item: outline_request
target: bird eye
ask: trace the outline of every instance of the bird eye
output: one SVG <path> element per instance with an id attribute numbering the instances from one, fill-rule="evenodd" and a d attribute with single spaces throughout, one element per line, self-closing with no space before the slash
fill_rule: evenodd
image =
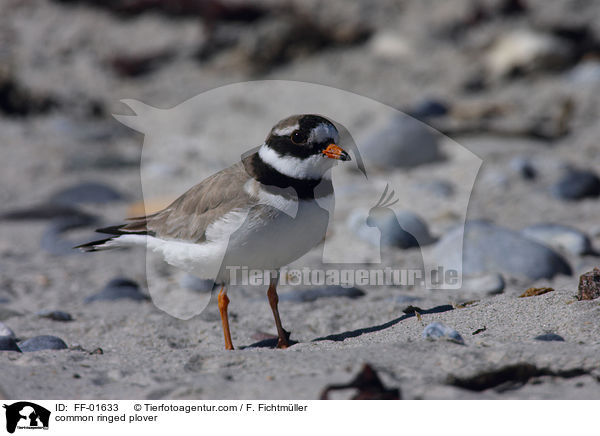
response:
<path id="1" fill-rule="evenodd" d="M 301 144 L 305 142 L 307 138 L 305 134 L 300 131 L 295 131 L 290 137 L 293 143 L 297 144 Z"/>

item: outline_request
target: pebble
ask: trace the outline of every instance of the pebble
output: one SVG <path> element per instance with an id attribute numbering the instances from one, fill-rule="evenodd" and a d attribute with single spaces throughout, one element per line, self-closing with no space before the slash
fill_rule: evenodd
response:
<path id="1" fill-rule="evenodd" d="M 569 81 L 575 84 L 596 83 L 600 82 L 600 62 L 595 60 L 590 61 L 585 61 L 577 65 L 569 72 L 568 77 Z"/>
<path id="2" fill-rule="evenodd" d="M 564 225 L 549 223 L 541 223 L 529 226 L 521 230 L 522 235 L 555 249 L 562 250 L 577 255 L 582 255 L 593 254 L 594 252 L 590 238 L 582 232 L 572 227 Z"/>
<path id="3" fill-rule="evenodd" d="M 190 274 L 185 273 L 179 281 L 180 286 L 187 289 L 197 292 L 202 293 L 209 293 L 213 290 L 214 286 L 214 281 L 209 279 L 203 279 Z"/>
<path id="4" fill-rule="evenodd" d="M 530 160 L 526 158 L 520 157 L 516 157 L 511 160 L 509 164 L 510 168 L 518 174 L 522 178 L 526 180 L 532 180 L 536 178 L 537 172 L 534 166 Z"/>
<path id="5" fill-rule="evenodd" d="M 346 287 L 331 285 L 333 286 L 326 286 L 322 288 L 313 289 L 295 290 L 279 294 L 279 301 L 298 302 L 310 302 L 322 298 L 344 297 L 352 299 L 363 297 L 366 293 L 362 290 L 356 287 L 344 288 Z"/>
<path id="6" fill-rule="evenodd" d="M 424 339 L 433 340 L 444 339 L 453 342 L 464 345 L 464 340 L 458 332 L 452 328 L 445 325 L 439 322 L 434 322 L 425 327 L 422 335 Z"/>
<path id="7" fill-rule="evenodd" d="M 29 339 L 20 343 L 19 348 L 24 352 L 32 352 L 44 350 L 59 350 L 68 348 L 65 342 L 60 338 L 55 336 L 47 335 L 41 335 Z"/>
<path id="8" fill-rule="evenodd" d="M 105 184 L 97 182 L 83 182 L 61 190 L 52 195 L 50 198 L 50 203 L 69 204 L 96 203 L 106 203 L 123 200 L 124 196 L 113 188 Z"/>
<path id="9" fill-rule="evenodd" d="M 474 292 L 489 295 L 495 295 L 503 292 L 506 284 L 504 279 L 501 274 L 495 273 L 490 273 L 486 274 L 483 274 L 471 276 L 463 276 L 461 290 L 469 292 Z"/>
<path id="10" fill-rule="evenodd" d="M 88 303 L 96 301 L 113 301 L 123 299 L 129 299 L 137 301 L 145 301 L 149 299 L 146 295 L 142 294 L 137 283 L 127 278 L 114 278 L 108 282 L 106 286 L 99 292 L 85 298 L 83 302 Z"/>
<path id="11" fill-rule="evenodd" d="M 570 169 L 558 182 L 551 187 L 551 191 L 554 196 L 560 199 L 567 200 L 578 200 L 586 198 L 595 198 L 600 196 L 600 179 L 593 171 Z"/>
<path id="12" fill-rule="evenodd" d="M 382 127 L 366 133 L 361 150 L 364 159 L 379 167 L 386 169 L 399 168 L 408 168 L 441 160 L 443 156 L 440 151 L 439 136 L 429 126 L 405 114 L 393 117 Z"/>
<path id="13" fill-rule="evenodd" d="M 422 218 L 415 214 L 409 211 L 394 211 L 389 208 L 372 208 L 368 213 L 363 209 L 358 209 L 352 212 L 348 219 L 348 224 L 356 233 L 358 237 L 375 246 L 394 247 L 405 249 L 415 247 L 427 245 L 435 241 L 429 232 L 428 226 Z M 372 228 L 377 228 L 380 232 L 373 232 Z"/>
<path id="14" fill-rule="evenodd" d="M 580 277 L 578 289 L 578 300 L 590 300 L 595 299 L 600 297 L 600 268 L 595 267 L 592 271 L 584 273 Z"/>
<path id="15" fill-rule="evenodd" d="M 0 351 L 14 351 L 21 352 L 14 338 L 7 336 L 0 336 Z"/>
<path id="16" fill-rule="evenodd" d="M 69 218 L 78 216 L 84 219 L 91 219 L 93 216 L 81 211 L 77 208 L 72 206 L 56 204 L 43 203 L 31 207 L 14 209 L 0 214 L 0 219 L 13 220 L 42 219 Z"/>
<path id="17" fill-rule="evenodd" d="M 14 339 L 16 339 L 16 337 L 13 331 L 5 324 L 1 322 L 0 323 L 0 337 L 8 337 Z"/>
<path id="18" fill-rule="evenodd" d="M 419 189 L 423 189 L 441 198 L 447 198 L 452 196 L 455 192 L 454 186 L 449 182 L 442 180 L 432 180 L 424 182 L 419 183 L 415 186 Z"/>
<path id="19" fill-rule="evenodd" d="M 63 311 L 55 310 L 44 310 L 36 313 L 38 316 L 56 321 L 68 322 L 73 320 L 73 317 L 68 313 Z"/>
<path id="20" fill-rule="evenodd" d="M 57 255 L 65 255 L 76 254 L 79 252 L 72 248 L 76 246 L 89 241 L 89 237 L 80 241 L 72 241 L 63 237 L 62 234 L 67 231 L 73 229 L 87 226 L 96 222 L 96 218 L 89 215 L 75 215 L 68 217 L 61 217 L 53 219 L 42 235 L 40 245 L 46 252 Z"/>
<path id="21" fill-rule="evenodd" d="M 394 61 L 405 57 L 411 54 L 412 48 L 407 39 L 397 34 L 389 32 L 380 32 L 371 37 L 369 42 L 370 46 L 370 52 L 378 58 L 388 61 Z"/>
<path id="22" fill-rule="evenodd" d="M 551 278 L 559 274 L 572 275 L 572 269 L 562 256 L 553 250 L 514 231 L 496 225 L 488 221 L 480 220 L 472 220 L 465 223 L 464 238 L 462 230 L 459 226 L 447 233 L 435 246 L 433 252 L 434 258 L 447 269 L 453 269 L 460 271 L 462 265 L 462 273 L 466 275 L 474 275 L 488 273 L 499 273 L 505 276 L 535 280 L 542 278 Z M 461 260 L 458 248 L 463 245 L 463 257 Z"/>
<path id="23" fill-rule="evenodd" d="M 391 301 L 398 304 L 411 303 L 419 301 L 423 299 L 424 298 L 408 295 L 398 295 L 391 298 L 390 297 L 390 301 Z"/>
<path id="24" fill-rule="evenodd" d="M 516 30 L 501 35 L 490 48 L 485 58 L 486 69 L 492 78 L 500 78 L 510 76 L 516 73 L 528 73 L 536 71 L 554 69 L 566 66 L 572 59 L 572 47 L 564 40 L 549 34 L 525 30 Z"/>
<path id="25" fill-rule="evenodd" d="M 420 120 L 427 120 L 433 118 L 445 116 L 449 113 L 449 108 L 447 104 L 443 101 L 431 98 L 427 98 L 418 102 L 410 110 L 409 108 L 408 114 Z"/>
<path id="26" fill-rule="evenodd" d="M 545 341 L 558 341 L 565 342 L 564 338 L 557 334 L 551 333 L 547 333 L 535 337 L 534 340 Z"/>

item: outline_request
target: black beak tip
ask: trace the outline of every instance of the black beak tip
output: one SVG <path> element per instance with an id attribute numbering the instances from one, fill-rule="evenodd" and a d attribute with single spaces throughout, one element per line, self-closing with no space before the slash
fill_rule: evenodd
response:
<path id="1" fill-rule="evenodd" d="M 341 156 L 340 160 L 345 161 L 350 161 L 352 160 L 349 154 L 348 153 L 344 151 L 342 155 Z"/>

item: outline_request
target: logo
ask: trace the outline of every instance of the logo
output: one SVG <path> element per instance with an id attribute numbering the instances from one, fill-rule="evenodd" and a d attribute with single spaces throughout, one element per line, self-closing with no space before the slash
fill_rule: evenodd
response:
<path id="1" fill-rule="evenodd" d="M 6 410 L 6 428 L 9 433 L 14 433 L 16 429 L 48 429 L 51 412 L 48 410 L 34 403 L 22 401 L 24 402 L 18 402 L 11 405 L 2 405 Z"/>

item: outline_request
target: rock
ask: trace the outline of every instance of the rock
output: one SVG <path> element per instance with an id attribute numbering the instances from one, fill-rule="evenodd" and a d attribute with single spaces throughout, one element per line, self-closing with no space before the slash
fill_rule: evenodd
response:
<path id="1" fill-rule="evenodd" d="M 552 70 L 565 67 L 572 61 L 572 46 L 564 40 L 553 35 L 525 30 L 514 30 L 499 37 L 490 48 L 485 58 L 486 69 L 492 78 L 497 79 L 518 74 L 522 74 L 545 70 Z"/>
<path id="2" fill-rule="evenodd" d="M 542 295 L 554 291 L 554 289 L 549 287 L 537 288 L 531 287 L 526 290 L 523 294 L 519 295 L 519 298 L 523 298 Z"/>
<path id="3" fill-rule="evenodd" d="M 535 337 L 534 340 L 545 341 L 560 341 L 565 342 L 564 338 L 557 334 L 551 333 L 547 333 Z"/>
<path id="4" fill-rule="evenodd" d="M 564 225 L 549 223 L 541 223 L 529 226 L 521 230 L 522 235 L 555 249 L 564 250 L 572 254 L 579 255 L 595 254 L 590 238 L 582 232 L 574 228 Z"/>
<path id="5" fill-rule="evenodd" d="M 448 105 L 444 102 L 440 100 L 434 99 L 424 99 L 415 104 L 410 110 L 409 108 L 408 114 L 420 120 L 426 120 L 447 115 L 449 113 L 449 109 Z"/>
<path id="6" fill-rule="evenodd" d="M 407 39 L 397 34 L 389 32 L 379 32 L 370 38 L 369 43 L 371 47 L 370 52 L 378 58 L 388 61 L 395 61 L 405 57 L 413 51 Z"/>
<path id="7" fill-rule="evenodd" d="M 42 235 L 40 245 L 46 252 L 57 255 L 69 255 L 76 254 L 79 252 L 72 248 L 89 241 L 88 237 L 82 240 L 73 241 L 63 237 L 63 233 L 76 228 L 83 227 L 96 223 L 96 218 L 92 216 L 79 215 L 75 215 L 70 217 L 60 217 L 53 219 Z"/>
<path id="8" fill-rule="evenodd" d="M 20 316 L 23 314 L 12 309 L 4 307 L 0 307 L 0 320 L 5 320 L 11 318 L 11 317 Z"/>
<path id="9" fill-rule="evenodd" d="M 419 246 L 428 245 L 436 240 L 430 234 L 427 224 L 417 215 L 408 211 L 394 211 L 390 208 L 382 207 L 377 207 L 372 209 L 368 212 L 363 209 L 358 209 L 351 213 L 348 219 L 348 225 L 356 232 L 357 236 L 377 247 L 393 247 L 405 249 Z M 378 229 L 379 233 L 371 231 L 374 226 Z"/>
<path id="10" fill-rule="evenodd" d="M 463 276 L 461 289 L 464 291 L 489 295 L 494 295 L 502 293 L 505 287 L 505 281 L 501 274 L 495 273 L 490 273 L 488 274 L 483 274 L 471 276 Z"/>
<path id="11" fill-rule="evenodd" d="M 449 182 L 442 180 L 431 180 L 429 181 L 423 182 L 416 184 L 417 188 L 425 190 L 439 197 L 443 198 L 447 198 L 453 195 L 455 191 L 454 186 Z"/>
<path id="12" fill-rule="evenodd" d="M 386 124 L 379 128 L 366 133 L 361 147 L 362 157 L 376 166 L 389 169 L 394 168 L 408 168 L 441 160 L 443 157 L 440 151 L 439 142 L 439 136 L 433 130 L 423 123 L 407 115 L 398 115 L 389 120 Z"/>
<path id="13" fill-rule="evenodd" d="M 123 200 L 124 196 L 113 188 L 105 184 L 96 182 L 83 182 L 57 192 L 50 197 L 50 202 L 53 203 L 65 204 L 100 203 L 106 203 Z"/>
<path id="14" fill-rule="evenodd" d="M 488 221 L 480 220 L 466 221 L 463 238 L 462 228 L 458 227 L 450 231 L 438 242 L 433 251 L 434 258 L 447 269 L 454 269 L 466 275 L 474 275 L 488 273 L 499 273 L 505 276 L 535 280 L 542 278 L 551 278 L 559 274 L 572 275 L 572 269 L 562 256 L 551 249 L 539 243 L 524 237 L 519 233 L 496 225 Z M 461 259 L 455 247 L 460 247 L 462 241 L 463 248 L 463 258 Z"/>
<path id="15" fill-rule="evenodd" d="M 510 168 L 516 172 L 521 177 L 526 180 L 532 180 L 536 178 L 537 172 L 531 161 L 529 159 L 521 157 L 516 157 L 511 160 L 509 164 Z"/>
<path id="16" fill-rule="evenodd" d="M 68 313 L 63 311 L 55 310 L 54 311 L 48 310 L 44 310 L 36 313 L 38 316 L 56 321 L 68 322 L 73 320 L 72 316 Z"/>
<path id="17" fill-rule="evenodd" d="M 149 299 L 146 295 L 141 293 L 138 284 L 131 280 L 124 278 L 116 278 L 109 281 L 109 283 L 99 292 L 85 298 L 83 302 L 88 303 L 96 301 L 114 301 L 122 299 L 129 299 L 137 301 L 146 301 Z"/>
<path id="18" fill-rule="evenodd" d="M 9 336 L 0 336 L 0 351 L 12 351 L 21 352 L 14 338 L 13 338 Z"/>
<path id="19" fill-rule="evenodd" d="M 578 289 L 578 300 L 592 300 L 600 297 L 600 268 L 596 268 L 591 271 L 581 275 L 580 277 Z"/>
<path id="20" fill-rule="evenodd" d="M 214 285 L 214 281 L 209 279 L 202 279 L 191 274 L 184 274 L 179 281 L 180 286 L 184 288 L 189 289 L 196 292 L 203 293 L 208 293 L 213 291 Z"/>
<path id="21" fill-rule="evenodd" d="M 0 219 L 11 220 L 38 220 L 61 218 L 67 218 L 78 217 L 83 220 L 90 220 L 94 217 L 72 206 L 46 203 L 43 203 L 30 207 L 14 209 L 0 214 Z"/>
<path id="22" fill-rule="evenodd" d="M 595 198 L 600 196 L 600 179 L 593 171 L 570 169 L 558 182 L 551 187 L 551 192 L 556 197 L 565 200 L 579 200 L 585 198 Z"/>
<path id="23" fill-rule="evenodd" d="M 34 337 L 20 343 L 19 348 L 24 352 L 32 352 L 44 350 L 59 350 L 68 348 L 66 344 L 63 340 L 58 337 L 49 335 L 43 335 Z"/>
<path id="24" fill-rule="evenodd" d="M 364 296 L 365 292 L 358 288 L 354 287 L 346 288 L 338 285 L 336 286 L 333 285 L 315 289 L 295 290 L 279 294 L 279 301 L 298 302 L 310 302 L 322 298 L 344 297 L 354 299 Z"/>
<path id="25" fill-rule="evenodd" d="M 0 337 L 8 337 L 14 339 L 16 339 L 16 337 L 13 331 L 5 324 L 1 322 L 0 323 Z"/>
<path id="26" fill-rule="evenodd" d="M 600 62 L 596 60 L 591 60 L 582 62 L 577 65 L 569 72 L 568 76 L 568 80 L 572 83 L 577 84 L 596 83 L 600 82 Z"/>
<path id="27" fill-rule="evenodd" d="M 464 340 L 459 333 L 455 330 L 439 322 L 433 322 L 427 326 L 424 330 L 422 335 L 424 339 L 433 340 L 444 339 L 453 342 L 464 345 Z"/>
<path id="28" fill-rule="evenodd" d="M 399 304 L 411 303 L 416 302 L 422 300 L 422 298 L 409 295 L 398 295 L 391 298 L 390 297 L 390 301 Z"/>

